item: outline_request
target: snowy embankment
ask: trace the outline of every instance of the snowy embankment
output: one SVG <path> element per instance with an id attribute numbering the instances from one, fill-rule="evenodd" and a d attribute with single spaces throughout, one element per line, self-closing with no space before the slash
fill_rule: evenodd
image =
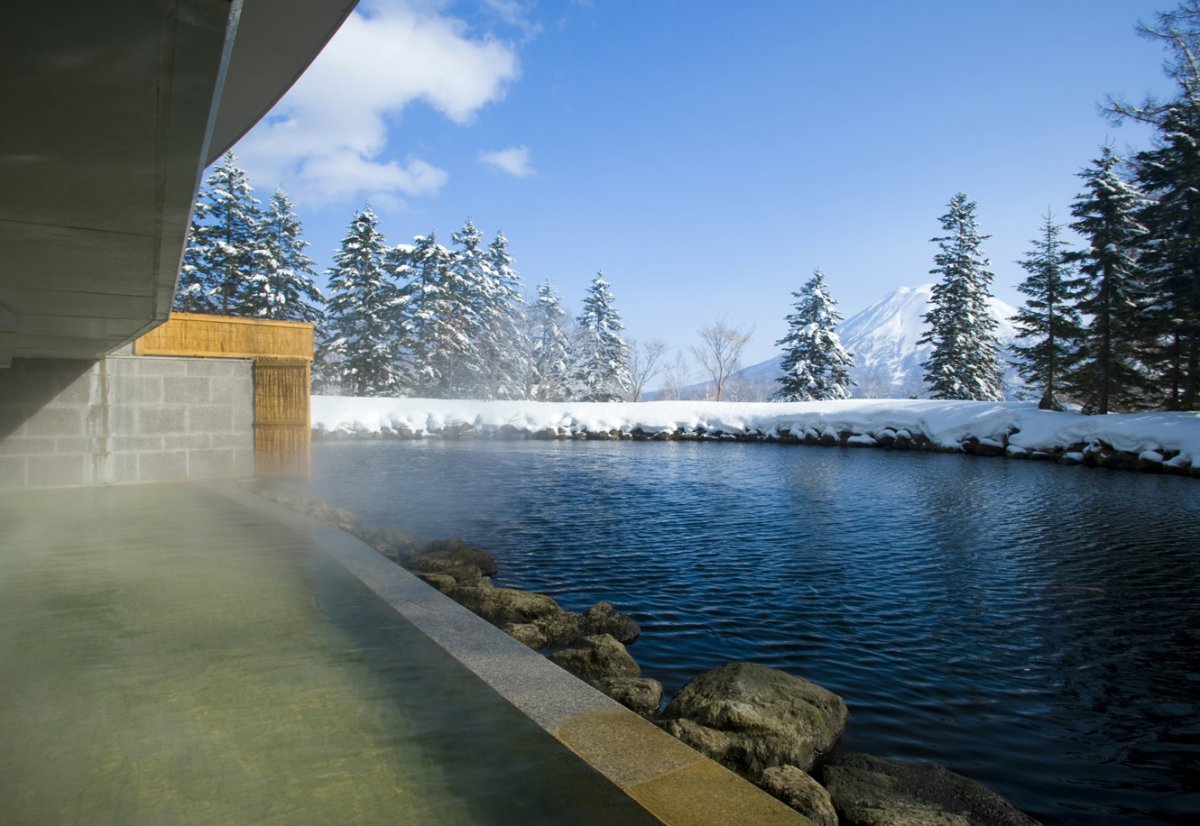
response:
<path id="1" fill-rule="evenodd" d="M 1200 415 L 1192 413 L 1150 413 L 1092 416 L 1038 410 L 1032 403 L 911 400 L 856 400 L 790 403 L 666 402 L 624 403 L 567 403 L 313 396 L 312 424 L 317 437 L 460 438 L 464 437 L 725 440 L 800 442 L 812 444 L 962 451 L 975 454 L 1044 459 L 1200 475 Z"/>

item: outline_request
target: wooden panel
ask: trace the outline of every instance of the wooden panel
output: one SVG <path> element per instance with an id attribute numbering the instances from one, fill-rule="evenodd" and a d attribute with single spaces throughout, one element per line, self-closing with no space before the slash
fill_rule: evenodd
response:
<path id="1" fill-rule="evenodd" d="M 311 427 L 309 401 L 311 364 L 307 359 L 262 357 L 256 360 L 254 367 L 255 389 L 255 459 L 257 476 L 308 479 L 311 467 Z"/>
<path id="2" fill-rule="evenodd" d="M 157 356 L 254 358 L 261 356 L 301 358 L 311 360 L 313 356 L 313 327 L 309 323 L 183 313 L 172 313 L 168 321 L 135 341 L 134 355 Z"/>

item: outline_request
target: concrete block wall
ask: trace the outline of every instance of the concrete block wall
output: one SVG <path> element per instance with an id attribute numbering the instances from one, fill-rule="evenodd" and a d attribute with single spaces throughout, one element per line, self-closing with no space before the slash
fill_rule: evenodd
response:
<path id="1" fill-rule="evenodd" d="M 115 354 L 95 363 L 65 360 L 15 359 L 9 369 L 0 369 L 0 489 L 136 482 L 246 478 L 254 475 L 253 372 L 250 360 L 136 357 Z"/>

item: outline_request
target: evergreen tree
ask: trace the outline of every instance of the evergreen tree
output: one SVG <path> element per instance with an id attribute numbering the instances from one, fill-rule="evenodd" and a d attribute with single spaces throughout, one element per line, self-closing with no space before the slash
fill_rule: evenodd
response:
<path id="1" fill-rule="evenodd" d="M 548 280 L 537 287 L 537 300 L 531 309 L 530 339 L 531 346 L 526 397 L 539 401 L 564 401 L 567 396 L 570 376 L 571 344 L 565 326 L 567 315 L 553 286 Z"/>
<path id="2" fill-rule="evenodd" d="M 316 283 L 315 263 L 304 251 L 310 245 L 301 236 L 301 225 L 285 192 L 281 187 L 272 196 L 262 222 L 262 252 L 259 270 L 251 279 L 244 305 L 250 315 L 266 318 L 306 322 L 318 324 L 323 316 L 321 306 L 325 301 Z"/>
<path id="3" fill-rule="evenodd" d="M 397 343 L 404 338 L 398 317 L 401 298 L 384 266 L 387 249 L 384 238 L 378 229 L 378 219 L 368 206 L 355 217 L 342 241 L 333 266 L 328 272 L 330 294 L 326 310 L 327 322 L 324 352 L 343 393 L 355 396 L 379 396 L 398 392 L 406 382 L 397 365 Z"/>
<path id="4" fill-rule="evenodd" d="M 247 298 L 264 254 L 262 247 L 261 212 L 245 172 L 237 166 L 236 157 L 229 151 L 212 171 L 197 199 L 176 300 L 176 309 L 230 315 L 249 315 L 254 313 L 247 303 Z"/>
<path id="5" fill-rule="evenodd" d="M 1140 216 L 1148 231 L 1140 259 L 1150 297 L 1142 316 L 1149 341 L 1143 356 L 1164 386 L 1163 402 L 1173 409 L 1196 409 L 1200 404 L 1200 59 L 1200 0 L 1184 0 L 1174 10 L 1158 13 L 1153 24 L 1138 24 L 1138 34 L 1163 45 L 1169 54 L 1163 68 L 1174 83 L 1174 95 L 1166 100 L 1150 97 L 1136 105 L 1109 99 L 1108 110 L 1116 122 L 1129 118 L 1151 125 L 1156 131 L 1153 148 L 1135 156 L 1135 180 L 1153 200 Z"/>
<path id="6" fill-rule="evenodd" d="M 948 212 L 940 218 L 945 235 L 930 239 L 940 246 L 931 273 L 941 275 L 942 281 L 934 285 L 931 298 L 932 307 L 924 317 L 928 327 L 918 343 L 934 345 L 930 358 L 923 364 L 925 380 L 936 399 L 998 400 L 1003 398 L 998 360 L 999 346 L 996 336 L 997 322 L 990 312 L 988 304 L 992 274 L 988 269 L 989 261 L 983 256 L 980 245 L 988 236 L 978 234 L 975 219 L 975 203 L 959 192 L 950 200 Z"/>
<path id="7" fill-rule="evenodd" d="M 411 392 L 424 397 L 445 398 L 451 396 L 463 371 L 456 371 L 455 360 L 470 357 L 472 345 L 464 318 L 463 293 L 457 289 L 462 279 L 450 272 L 455 257 L 437 241 L 435 232 L 415 237 L 412 246 L 393 250 L 391 262 L 402 281 L 400 292 L 405 334 L 402 345 L 409 368 Z"/>
<path id="8" fill-rule="evenodd" d="M 1049 213 L 1045 216 L 1041 238 L 1032 241 L 1033 247 L 1019 263 L 1029 275 L 1017 288 L 1027 297 L 1024 305 L 1012 319 L 1018 330 L 1017 338 L 1025 343 L 1015 343 L 1012 348 L 1016 357 L 1013 363 L 1021 376 L 1029 385 L 1040 388 L 1039 409 L 1062 410 L 1058 397 L 1063 389 L 1064 379 L 1079 349 L 1082 332 L 1080 317 L 1073 303 L 1082 284 L 1067 261 L 1067 253 L 1059 237 L 1061 229 Z"/>
<path id="9" fill-rule="evenodd" d="M 1196 409 L 1200 404 L 1200 106 L 1181 105 L 1166 115 L 1154 148 L 1138 154 L 1135 165 L 1137 181 L 1152 197 L 1139 216 L 1147 230 L 1141 260 L 1145 286 L 1151 296 L 1141 317 L 1145 336 L 1143 356 L 1163 383 L 1162 400 L 1171 409 Z"/>
<path id="10" fill-rule="evenodd" d="M 1086 250 L 1071 254 L 1069 259 L 1078 266 L 1085 283 L 1077 309 L 1091 319 L 1087 324 L 1079 362 L 1071 378 L 1072 389 L 1085 403 L 1085 411 L 1101 414 L 1136 407 L 1142 403 L 1144 387 L 1139 358 L 1140 319 L 1139 302 L 1145 296 L 1137 261 L 1138 247 L 1146 236 L 1146 228 L 1138 221 L 1137 213 L 1145 203 L 1144 197 L 1117 172 L 1122 160 L 1106 145 L 1090 167 L 1078 173 L 1085 182 L 1085 190 L 1075 200 L 1070 211 L 1077 220 L 1070 226 L 1089 243 Z"/>
<path id="11" fill-rule="evenodd" d="M 490 375 L 489 390 L 492 396 L 503 398 L 520 398 L 524 396 L 523 377 L 529 373 L 528 355 L 531 347 L 527 335 L 526 310 L 522 296 L 522 285 L 508 246 L 508 239 L 499 231 L 488 248 L 487 260 L 488 265 L 485 269 L 484 309 L 481 313 L 481 346 Z"/>
<path id="12" fill-rule="evenodd" d="M 630 385 L 627 345 L 619 335 L 624 328 L 614 304 L 608 283 L 599 271 L 592 281 L 583 303 L 583 308 L 577 320 L 577 331 L 573 359 L 571 396 L 577 400 L 602 402 L 621 401 Z"/>
<path id="13" fill-rule="evenodd" d="M 784 349 L 781 364 L 784 375 L 777 379 L 781 386 L 774 397 L 785 401 L 802 401 L 849 398 L 852 381 L 849 371 L 854 361 L 841 343 L 835 328 L 841 320 L 834 300 L 827 291 L 823 273 L 818 267 L 800 291 L 792 294 L 796 299 L 793 312 L 786 317 L 789 332 L 775 344 Z"/>

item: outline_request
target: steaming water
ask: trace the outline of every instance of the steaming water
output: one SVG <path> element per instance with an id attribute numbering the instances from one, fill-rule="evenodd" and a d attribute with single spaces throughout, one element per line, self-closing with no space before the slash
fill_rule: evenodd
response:
<path id="1" fill-rule="evenodd" d="M 316 492 L 380 525 L 401 526 L 430 537 L 456 533 L 491 550 L 501 561 L 501 582 L 550 593 L 575 610 L 606 598 L 637 618 L 645 632 L 631 651 L 647 672 L 675 692 L 688 678 L 728 660 L 752 660 L 805 676 L 844 696 L 852 712 L 843 747 L 888 757 L 940 762 L 987 784 L 1047 823 L 1195 823 L 1200 811 L 1200 485 L 1192 480 L 966 457 L 736 444 L 434 441 L 330 443 L 315 445 Z"/>
<path id="2" fill-rule="evenodd" d="M 0 824 L 147 824 L 487 824 L 647 822 L 643 812 L 510 706 L 305 540 L 209 491 L 170 485 L 4 494 L 0 499 Z"/>

